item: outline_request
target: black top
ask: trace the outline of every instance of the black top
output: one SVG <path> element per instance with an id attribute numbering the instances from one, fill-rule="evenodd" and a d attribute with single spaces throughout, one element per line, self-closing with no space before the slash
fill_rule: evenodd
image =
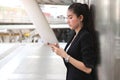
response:
<path id="1" fill-rule="evenodd" d="M 72 44 L 71 45 L 67 51 L 68 54 L 72 57 L 78 60 L 83 62 L 84 63 L 86 67 L 92 68 L 92 72 L 89 74 L 86 73 L 76 68 L 71 64 L 68 62 L 67 64 L 64 59 L 64 62 L 66 66 L 67 70 L 66 80 L 95 80 L 92 74 L 94 74 L 94 70 L 95 60 L 96 55 L 95 55 L 93 47 L 93 42 L 92 37 L 88 31 L 82 28 L 79 32 L 75 38 L 72 43 L 71 43 L 72 40 L 75 35 L 75 34 L 73 35 L 71 39 L 67 44 L 65 48 L 65 50 L 66 50 L 70 43 Z"/>

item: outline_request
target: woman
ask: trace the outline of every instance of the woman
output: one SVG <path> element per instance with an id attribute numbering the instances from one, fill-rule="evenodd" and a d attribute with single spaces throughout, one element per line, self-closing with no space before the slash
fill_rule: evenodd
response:
<path id="1" fill-rule="evenodd" d="M 53 50 L 56 54 L 62 57 L 66 66 L 67 70 L 66 80 L 95 80 L 94 75 L 93 77 L 95 65 L 96 54 L 94 52 L 93 46 L 94 48 L 93 41 L 93 36 L 92 38 L 89 22 L 90 17 L 89 14 L 90 16 L 88 5 L 79 3 L 73 3 L 73 4 L 69 6 L 67 13 L 68 20 L 67 23 L 69 24 L 70 28 L 70 29 L 75 31 L 75 35 L 74 33 L 71 39 L 67 44 L 65 48 L 65 49 L 60 48 L 58 44 L 48 44 Z"/>

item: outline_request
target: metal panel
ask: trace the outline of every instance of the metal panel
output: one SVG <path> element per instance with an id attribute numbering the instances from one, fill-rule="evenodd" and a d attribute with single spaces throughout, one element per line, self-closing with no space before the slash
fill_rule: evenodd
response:
<path id="1" fill-rule="evenodd" d="M 120 35 L 119 37 L 120 29 L 120 18 L 119 20 L 120 16 L 119 10 L 120 6 L 120 1 L 118 0 L 98 0 L 94 3 L 96 6 L 96 28 L 99 32 L 100 36 L 100 40 L 101 54 L 101 63 L 99 76 L 99 80 L 120 80 L 119 73 L 120 73 L 119 66 L 120 68 L 119 61 L 120 61 L 118 57 L 120 56 L 119 50 L 120 52 L 120 46 L 118 46 L 120 41 Z"/>
<path id="2" fill-rule="evenodd" d="M 111 7 L 110 8 L 111 12 L 110 10 L 111 16 L 110 17 L 111 23 L 113 27 L 114 36 L 115 42 L 114 55 L 114 71 L 113 76 L 114 74 L 114 80 L 120 80 L 120 73 L 119 75 L 120 71 L 120 68 L 119 70 L 120 66 L 120 0 L 113 0 L 115 1 L 111 0 Z"/>

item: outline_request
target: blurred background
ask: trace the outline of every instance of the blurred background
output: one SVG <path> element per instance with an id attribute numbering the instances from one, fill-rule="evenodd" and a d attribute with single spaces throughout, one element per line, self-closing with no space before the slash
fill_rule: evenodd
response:
<path id="1" fill-rule="evenodd" d="M 54 53 L 51 57 L 51 50 L 46 48 L 46 47 L 41 45 L 42 41 L 41 36 L 36 29 L 36 26 L 33 24 L 24 7 L 20 0 L 0 0 L 0 51 L 1 49 L 0 56 L 0 76 L 2 76 L 0 80 L 65 80 L 65 70 L 66 70 L 60 58 L 55 56 Z M 120 0 L 35 0 L 37 4 L 38 4 L 44 15 L 47 20 L 48 23 L 55 34 L 60 44 L 60 46 L 64 48 L 65 44 L 69 40 L 71 32 L 66 22 L 67 18 L 66 19 L 66 14 L 68 6 L 74 2 L 76 2 L 85 3 L 89 5 L 89 7 L 93 13 L 92 18 L 92 20 L 94 20 L 93 24 L 92 24 L 95 29 L 97 33 L 97 42 L 98 52 L 100 60 L 97 70 L 98 70 L 98 80 L 120 80 L 120 27 Z M 41 65 L 42 61 L 47 61 L 43 63 L 50 61 L 51 64 L 45 64 Z M 13 61 L 14 66 L 9 66 L 13 63 L 9 63 L 12 59 Z M 13 60 L 16 56 L 17 60 Z M 19 58 L 15 55 L 19 55 L 20 57 Z M 48 69 L 47 66 L 51 66 Z M 60 66 L 58 67 L 56 69 L 56 66 Z M 35 65 L 36 66 L 31 66 L 31 65 Z M 48 52 L 45 51 L 48 50 Z M 13 56 L 14 53 L 14 58 Z"/>

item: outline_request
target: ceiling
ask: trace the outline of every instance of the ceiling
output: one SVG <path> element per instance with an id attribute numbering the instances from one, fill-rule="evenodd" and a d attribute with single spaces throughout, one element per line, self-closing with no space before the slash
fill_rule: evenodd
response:
<path id="1" fill-rule="evenodd" d="M 72 1 L 74 0 L 38 0 L 36 1 L 40 4 L 47 4 L 60 5 L 68 5 L 74 2 Z"/>

